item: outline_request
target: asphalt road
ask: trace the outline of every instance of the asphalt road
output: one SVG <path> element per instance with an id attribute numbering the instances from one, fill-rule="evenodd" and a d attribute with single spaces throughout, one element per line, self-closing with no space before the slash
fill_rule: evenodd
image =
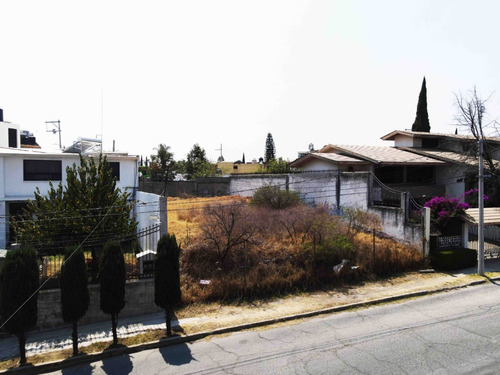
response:
<path id="1" fill-rule="evenodd" d="M 488 284 L 407 301 L 330 315 L 280 327 L 235 333 L 225 337 L 214 337 L 208 340 L 157 349 L 109 359 L 63 370 L 52 374 L 281 374 L 493 374 L 500 373 L 500 285 Z"/>

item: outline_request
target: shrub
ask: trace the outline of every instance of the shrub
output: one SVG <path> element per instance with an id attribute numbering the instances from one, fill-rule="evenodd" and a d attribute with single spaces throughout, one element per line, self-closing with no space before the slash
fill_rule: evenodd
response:
<path id="1" fill-rule="evenodd" d="M 157 246 L 157 253 L 155 258 L 154 291 L 154 296 L 155 304 L 165 310 L 165 314 L 167 331 L 167 336 L 171 336 L 171 319 L 174 306 L 181 301 L 180 277 L 179 272 L 179 254 L 180 250 L 175 235 L 167 235 L 161 236 Z"/>
<path id="2" fill-rule="evenodd" d="M 84 255 L 81 249 L 70 247 L 66 249 L 65 260 L 61 268 L 60 284 L 61 294 L 61 308 L 63 320 L 72 325 L 73 356 L 78 355 L 78 335 L 77 331 L 78 325 L 78 320 L 83 317 L 88 309 L 90 300 L 89 299 L 88 281 L 87 270 Z"/>
<path id="3" fill-rule="evenodd" d="M 249 241 L 256 231 L 256 226 L 251 224 L 255 222 L 251 218 L 253 212 L 249 210 L 246 204 L 241 202 L 233 202 L 229 204 L 216 204 L 205 207 L 204 216 L 200 224 L 201 237 L 206 243 L 208 247 L 215 250 L 217 255 L 217 262 L 223 263 L 228 254 L 238 247 Z"/>
<path id="4" fill-rule="evenodd" d="M 434 269 L 441 270 L 454 270 L 466 268 L 473 267 L 477 264 L 477 254 L 476 250 L 466 248 L 456 247 L 457 248 L 452 248 L 436 250 L 431 251 L 430 256 L 431 265 Z"/>
<path id="5" fill-rule="evenodd" d="M 255 192 L 251 202 L 252 205 L 270 208 L 275 209 L 283 209 L 288 207 L 292 207 L 301 204 L 300 196 L 295 192 L 286 190 L 282 190 L 277 186 L 268 185 L 260 188 Z"/>
<path id="6" fill-rule="evenodd" d="M 6 331 L 16 336 L 18 340 L 20 355 L 20 364 L 26 363 L 26 353 L 25 349 L 26 339 L 26 332 L 35 326 L 37 320 L 38 304 L 38 294 L 37 290 L 39 282 L 39 273 L 37 253 L 33 248 L 24 248 L 17 250 L 8 252 L 3 266 L 0 273 L 0 316 L 5 323 L 4 327 Z"/>
<path id="7" fill-rule="evenodd" d="M 104 247 L 100 265 L 100 307 L 103 312 L 111 315 L 112 322 L 113 344 L 117 345 L 117 318 L 118 314 L 125 305 L 125 285 L 126 271 L 124 257 L 121 251 L 119 243 L 115 242 L 108 242 Z"/>

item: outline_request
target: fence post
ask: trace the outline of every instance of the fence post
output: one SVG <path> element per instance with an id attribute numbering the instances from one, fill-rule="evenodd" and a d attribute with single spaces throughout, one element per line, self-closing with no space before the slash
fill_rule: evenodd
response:
<path id="1" fill-rule="evenodd" d="M 429 256 L 430 248 L 430 217 L 431 209 L 428 207 L 424 207 L 423 210 L 423 226 L 422 230 L 423 234 L 423 249 L 424 257 L 428 257 Z"/>
<path id="2" fill-rule="evenodd" d="M 376 241 L 376 231 L 374 227 L 373 230 L 373 243 L 372 260 L 372 270 L 375 271 L 375 259 Z"/>
<path id="3" fill-rule="evenodd" d="M 167 206 L 167 198 L 163 196 L 162 195 L 159 199 L 159 203 L 160 209 L 159 208 L 160 218 L 160 238 L 164 235 L 168 234 L 168 227 Z"/>
<path id="4" fill-rule="evenodd" d="M 469 227 L 467 222 L 463 222 L 465 223 L 462 223 L 462 245 L 464 248 L 468 248 L 470 246 L 468 245 L 469 239 Z"/>
<path id="5" fill-rule="evenodd" d="M 408 196 L 408 192 L 402 192 L 401 195 L 401 203 L 400 201 L 401 206 L 400 206 L 403 211 L 405 220 L 405 223 L 407 223 L 409 218 L 408 209 L 408 200 L 409 200 Z"/>

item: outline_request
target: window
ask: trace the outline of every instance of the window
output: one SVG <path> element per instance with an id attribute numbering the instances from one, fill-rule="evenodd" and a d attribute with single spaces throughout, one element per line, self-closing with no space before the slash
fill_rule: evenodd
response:
<path id="1" fill-rule="evenodd" d="M 8 137 L 9 147 L 12 148 L 16 148 L 18 147 L 17 142 L 17 130 L 15 129 L 9 128 L 8 131 Z"/>
<path id="2" fill-rule="evenodd" d="M 386 183 L 404 183 L 404 167 L 394 166 L 388 166 L 386 167 L 380 167 L 375 169 L 375 175 L 381 182 Z"/>
<path id="3" fill-rule="evenodd" d="M 62 181 L 62 162 L 59 160 L 23 160 L 24 181 Z"/>
<path id="4" fill-rule="evenodd" d="M 420 166 L 416 167 L 407 167 L 407 182 L 414 183 L 428 183 L 433 182 L 434 178 L 434 167 L 428 166 Z"/>
<path id="5" fill-rule="evenodd" d="M 112 171 L 112 176 L 116 178 L 117 181 L 121 180 L 120 179 L 120 163 L 118 162 L 108 162 L 109 165 Z"/>
<path id="6" fill-rule="evenodd" d="M 434 149 L 439 147 L 439 139 L 437 138 L 422 138 L 422 148 Z"/>

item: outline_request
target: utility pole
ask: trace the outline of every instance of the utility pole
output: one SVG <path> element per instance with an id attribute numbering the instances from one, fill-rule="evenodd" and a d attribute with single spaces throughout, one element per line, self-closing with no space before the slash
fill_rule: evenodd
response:
<path id="1" fill-rule="evenodd" d="M 478 273 L 480 276 L 484 276 L 484 198 L 484 186 L 483 163 L 483 139 L 479 139 L 479 172 L 478 207 L 479 211 L 478 224 Z"/>
<path id="2" fill-rule="evenodd" d="M 214 150 L 216 151 L 220 151 L 220 155 L 217 161 L 219 162 L 223 162 L 224 160 L 222 153 L 222 144 L 221 144 L 219 149 Z"/>

